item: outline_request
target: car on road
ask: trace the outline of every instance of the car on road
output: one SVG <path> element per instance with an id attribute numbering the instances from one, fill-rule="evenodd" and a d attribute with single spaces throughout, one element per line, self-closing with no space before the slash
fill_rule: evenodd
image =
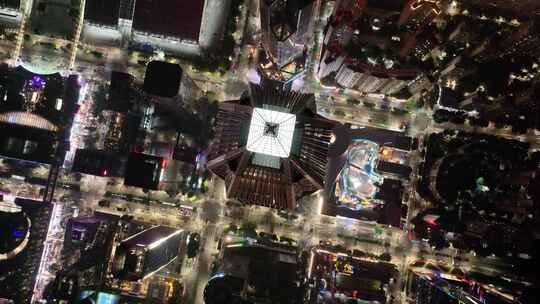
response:
<path id="1" fill-rule="evenodd" d="M 226 206 L 229 207 L 239 207 L 239 208 L 243 207 L 242 203 L 241 203 L 237 201 L 231 200 L 227 200 L 226 202 Z"/>
<path id="2" fill-rule="evenodd" d="M 286 243 L 290 245 L 294 245 L 298 242 L 297 241 L 288 237 L 282 236 L 280 236 L 279 241 L 283 243 Z"/>
<path id="3" fill-rule="evenodd" d="M 298 219 L 299 218 L 298 215 L 290 213 L 286 211 L 282 210 L 281 209 L 278 213 L 279 216 L 288 221 L 294 221 Z"/>
<path id="4" fill-rule="evenodd" d="M 198 253 L 200 245 L 200 234 L 196 233 L 190 233 L 192 234 L 188 235 L 186 243 L 187 243 L 187 251 L 186 253 L 188 258 L 194 258 Z"/>
<path id="5" fill-rule="evenodd" d="M 128 208 L 126 207 L 117 206 L 116 209 L 117 211 L 122 212 L 128 212 Z"/>
<path id="6" fill-rule="evenodd" d="M 330 247 L 334 245 L 329 241 L 325 240 L 324 240 L 320 240 L 319 242 L 319 246 L 324 247 Z"/>
<path id="7" fill-rule="evenodd" d="M 261 232 L 259 232 L 259 236 L 260 238 L 269 240 L 273 242 L 278 242 L 278 238 L 277 235 L 269 233 Z"/>
<path id="8" fill-rule="evenodd" d="M 133 196 L 131 200 L 132 201 L 138 203 L 144 203 L 145 199 L 144 197 L 134 196 Z"/>
<path id="9" fill-rule="evenodd" d="M 60 203 L 61 202 L 66 202 L 71 200 L 71 197 L 69 195 L 65 194 L 63 195 L 59 198 Z M 40 196 L 44 194 L 41 193 L 41 190 L 39 194 Z"/>
<path id="10" fill-rule="evenodd" d="M 98 206 L 106 208 L 110 207 L 110 203 L 111 204 L 109 200 L 101 199 L 103 200 L 98 201 Z"/>

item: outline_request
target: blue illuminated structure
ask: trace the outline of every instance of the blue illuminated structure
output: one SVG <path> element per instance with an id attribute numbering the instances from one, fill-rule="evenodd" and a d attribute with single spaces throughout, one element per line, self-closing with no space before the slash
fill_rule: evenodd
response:
<path id="1" fill-rule="evenodd" d="M 379 145 L 375 142 L 363 139 L 356 139 L 349 147 L 347 154 L 346 162 L 337 178 L 336 191 L 336 196 L 340 203 L 352 209 L 359 210 L 367 208 L 372 208 L 374 204 L 373 199 L 379 190 L 379 186 L 383 183 L 383 177 L 374 171 L 378 163 Z"/>
<path id="2" fill-rule="evenodd" d="M 32 87 L 37 88 L 44 89 L 46 84 L 45 80 L 40 76 L 38 75 L 34 75 L 30 81 L 29 82 L 29 83 Z"/>
<path id="3" fill-rule="evenodd" d="M 120 297 L 117 295 L 103 292 L 99 292 L 91 290 L 86 290 L 81 293 L 80 300 L 91 298 L 95 304 L 115 304 L 119 303 Z"/>
<path id="4" fill-rule="evenodd" d="M 15 230 L 15 228 L 12 232 L 12 235 L 16 238 L 21 238 L 25 236 L 25 232 L 20 230 Z"/>

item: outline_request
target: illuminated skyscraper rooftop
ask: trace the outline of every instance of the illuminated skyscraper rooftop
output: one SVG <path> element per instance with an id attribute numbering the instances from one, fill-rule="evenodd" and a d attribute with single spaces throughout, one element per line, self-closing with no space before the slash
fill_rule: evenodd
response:
<path id="1" fill-rule="evenodd" d="M 249 98 L 222 103 L 216 119 L 215 136 L 208 159 L 208 168 L 225 180 L 228 197 L 247 204 L 261 205 L 278 209 L 296 209 L 296 200 L 306 194 L 323 188 L 326 173 L 328 149 L 335 122 L 329 120 L 316 114 L 314 96 L 268 86 L 252 85 Z"/>
<path id="2" fill-rule="evenodd" d="M 292 114 L 259 108 L 254 108 L 249 131 L 247 146 L 248 151 L 264 154 L 277 157 L 288 157 L 290 153 L 296 120 L 296 116 Z"/>

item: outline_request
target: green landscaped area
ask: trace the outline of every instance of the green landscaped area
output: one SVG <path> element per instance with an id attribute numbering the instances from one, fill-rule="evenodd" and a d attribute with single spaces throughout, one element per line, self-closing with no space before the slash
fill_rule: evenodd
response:
<path id="1" fill-rule="evenodd" d="M 33 34 L 49 36 L 69 40 L 74 36 L 76 21 L 80 12 L 79 8 L 80 4 L 80 0 L 40 0 L 35 2 L 32 10 L 32 14 L 28 26 L 28 32 Z"/>

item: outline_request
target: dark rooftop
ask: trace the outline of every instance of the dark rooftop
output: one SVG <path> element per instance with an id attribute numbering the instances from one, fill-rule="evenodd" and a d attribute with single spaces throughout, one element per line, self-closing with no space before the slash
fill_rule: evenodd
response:
<path id="1" fill-rule="evenodd" d="M 389 11 L 398 11 L 402 10 L 406 1 L 400 0 L 368 0 L 368 7 L 373 8 Z"/>
<path id="2" fill-rule="evenodd" d="M 186 39 L 198 42 L 200 30 L 205 0 L 199 0 L 180 1 L 174 0 L 161 0 L 158 6 L 151 0 L 139 0 L 136 2 L 133 26 L 135 30 Z"/>
<path id="3" fill-rule="evenodd" d="M 151 61 L 147 66 L 143 87 L 144 91 L 150 94 L 165 97 L 173 97 L 178 94 L 183 71 L 179 64 L 173 64 L 161 61 Z"/>
<path id="4" fill-rule="evenodd" d="M 106 25 L 111 26 L 116 26 L 118 22 L 120 2 L 122 0 L 87 0 L 85 3 L 85 20 L 94 23 Z"/>
<path id="5" fill-rule="evenodd" d="M 353 130 L 352 129 L 353 138 L 358 138 L 370 140 L 375 142 L 382 146 L 391 147 L 407 151 L 410 151 L 412 148 L 412 138 L 407 136 L 400 132 L 383 129 L 365 127 Z"/>
<path id="6" fill-rule="evenodd" d="M 120 162 L 118 158 L 114 155 L 105 151 L 99 150 L 77 149 L 74 161 L 72 170 L 76 172 L 93 175 L 100 176 L 112 176 L 114 171 L 118 171 L 118 166 Z"/>
<path id="7" fill-rule="evenodd" d="M 378 172 L 385 172 L 398 175 L 399 176 L 403 178 L 409 179 L 412 171 L 411 167 L 404 165 L 403 165 L 396 163 L 388 162 L 380 160 L 376 168 Z"/>
<path id="8" fill-rule="evenodd" d="M 124 185 L 139 187 L 146 189 L 158 190 L 159 178 L 161 167 L 162 158 L 155 156 L 138 153 L 131 153 L 128 159 L 127 166 L 124 177 Z"/>
<path id="9" fill-rule="evenodd" d="M 401 216 L 402 210 L 402 197 L 404 190 L 402 183 L 398 180 L 391 179 L 385 178 L 379 192 L 375 198 L 386 201 L 383 207 L 379 212 L 378 223 L 399 227 L 400 223 Z"/>
<path id="10" fill-rule="evenodd" d="M 121 112 L 125 112 L 130 109 L 131 97 L 131 93 L 132 85 L 134 81 L 134 77 L 130 74 L 116 71 L 112 71 L 111 76 L 111 83 L 109 89 L 109 99 L 107 105 L 107 109 L 114 111 Z"/>
<path id="11" fill-rule="evenodd" d="M 246 292 L 247 299 L 264 299 L 272 303 L 299 303 L 300 295 L 300 289 L 296 286 L 297 274 L 297 259 L 294 253 L 287 252 L 277 249 L 267 247 L 249 246 L 242 246 L 240 247 L 232 247 L 224 249 L 223 259 L 221 267 L 225 270 L 225 273 L 247 281 L 247 285 L 251 287 Z M 243 269 L 247 272 L 241 271 L 235 274 L 227 271 L 232 269 Z"/>
<path id="12" fill-rule="evenodd" d="M 0 0 L 0 7 L 16 8 L 17 10 L 20 6 L 20 0 Z"/>

